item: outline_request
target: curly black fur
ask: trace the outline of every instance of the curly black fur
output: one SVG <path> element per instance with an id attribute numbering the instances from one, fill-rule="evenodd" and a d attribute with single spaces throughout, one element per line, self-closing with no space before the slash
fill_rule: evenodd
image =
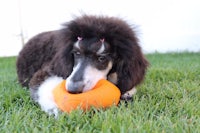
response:
<path id="1" fill-rule="evenodd" d="M 37 89 L 37 85 L 38 86 L 48 77 L 52 75 L 62 76 L 60 77 L 67 78 L 71 74 L 73 66 L 73 56 L 71 52 L 73 45 L 77 40 L 77 37 L 80 36 L 84 38 L 104 38 L 111 46 L 111 54 L 114 61 L 113 67 L 110 73 L 116 72 L 118 76 L 118 81 L 117 86 L 121 89 L 122 94 L 129 90 L 140 83 L 143 79 L 148 65 L 148 62 L 143 55 L 140 47 L 138 43 L 138 39 L 133 29 L 124 21 L 120 19 L 114 17 L 96 16 L 90 16 L 84 15 L 64 24 L 64 29 L 42 33 L 32 38 L 25 46 L 20 53 L 18 57 L 17 64 L 17 71 L 19 82 L 24 86 L 33 88 Z"/>

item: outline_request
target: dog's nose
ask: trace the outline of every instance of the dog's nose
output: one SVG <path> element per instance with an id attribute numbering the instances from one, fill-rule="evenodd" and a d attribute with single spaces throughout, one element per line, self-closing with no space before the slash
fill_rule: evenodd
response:
<path id="1" fill-rule="evenodd" d="M 74 94 L 82 93 L 84 86 L 82 83 L 78 82 L 76 83 L 74 83 L 68 84 L 67 89 L 68 92 Z"/>

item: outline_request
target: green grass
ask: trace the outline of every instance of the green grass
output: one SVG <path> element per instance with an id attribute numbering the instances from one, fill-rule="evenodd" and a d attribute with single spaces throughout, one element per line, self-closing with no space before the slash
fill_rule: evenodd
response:
<path id="1" fill-rule="evenodd" d="M 17 132 L 21 133 L 26 132 L 36 133 L 41 132 L 66 132 L 95 133 L 103 132 L 107 133 L 111 132 L 116 133 L 150 132 L 165 133 L 195 133 L 200 132 L 200 53 L 175 53 L 161 54 L 157 53 L 146 55 L 151 64 L 150 68 L 148 70 L 145 81 L 138 87 L 138 92 L 134 97 L 134 102 L 126 104 L 122 102 L 118 107 L 114 107 L 104 110 L 97 110 L 93 109 L 85 113 L 79 110 L 75 111 L 68 115 L 69 114 L 62 113 L 57 120 L 53 116 L 49 116 L 40 110 L 39 106 L 33 102 L 30 98 L 28 90 L 18 85 L 15 67 L 16 57 L 6 58 L 0 58 L 0 133 L 12 133 Z"/>

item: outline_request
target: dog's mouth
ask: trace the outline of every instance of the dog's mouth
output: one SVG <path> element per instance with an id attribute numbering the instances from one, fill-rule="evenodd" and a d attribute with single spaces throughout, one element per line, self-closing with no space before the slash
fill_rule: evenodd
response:
<path id="1" fill-rule="evenodd" d="M 66 87 L 68 92 L 73 94 L 77 94 L 82 93 L 85 87 L 85 85 L 81 82 L 72 83 L 69 81 L 68 83 L 67 81 Z"/>
<path id="2" fill-rule="evenodd" d="M 112 62 L 109 62 L 107 68 L 103 70 L 100 70 L 91 65 L 87 65 L 84 70 L 80 69 L 79 65 L 76 66 L 78 67 L 75 67 L 73 72 L 72 73 L 67 79 L 66 88 L 68 89 L 69 93 L 75 94 L 79 93 L 86 92 L 94 88 L 98 81 L 102 79 L 107 79 L 107 74 L 108 74 L 112 67 Z"/>
<path id="3" fill-rule="evenodd" d="M 69 83 L 67 80 L 66 87 L 68 92 L 72 94 L 79 94 L 85 92 L 86 92 L 93 89 L 96 84 L 99 80 L 100 79 L 95 79 L 91 81 L 88 80 L 84 82 L 85 81 L 72 82 L 74 81 L 69 80 Z"/>

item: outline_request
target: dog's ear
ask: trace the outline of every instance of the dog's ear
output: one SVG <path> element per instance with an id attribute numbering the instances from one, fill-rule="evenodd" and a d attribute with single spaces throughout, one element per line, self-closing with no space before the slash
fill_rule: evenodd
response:
<path id="1" fill-rule="evenodd" d="M 119 41 L 114 42 L 117 47 L 117 58 L 115 64 L 114 63 L 116 73 L 117 73 L 118 78 L 118 82 L 117 85 L 120 89 L 122 93 L 122 94 L 131 89 L 142 81 L 144 77 L 148 65 L 148 61 L 147 61 L 142 53 L 141 49 L 138 44 L 136 40 L 130 41 L 132 40 L 124 40 L 123 42 Z"/>
<path id="2" fill-rule="evenodd" d="M 60 76 L 64 78 L 65 79 L 71 74 L 73 67 L 74 61 L 72 53 L 73 45 L 70 41 L 68 44 L 64 44 L 60 47 L 53 60 L 51 65 L 51 70 L 54 75 Z"/>

